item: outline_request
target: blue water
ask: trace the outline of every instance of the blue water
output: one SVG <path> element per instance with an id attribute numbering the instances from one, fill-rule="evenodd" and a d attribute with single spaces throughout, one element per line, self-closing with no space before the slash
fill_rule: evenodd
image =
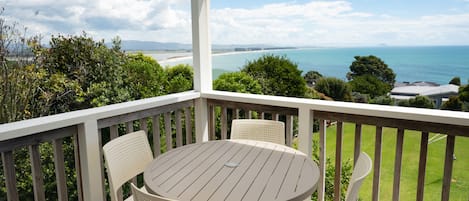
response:
<path id="1" fill-rule="evenodd" d="M 236 54 L 214 56 L 212 60 L 213 65 L 213 69 L 221 69 L 227 71 L 238 71 L 247 61 L 254 60 L 265 54 L 284 55 L 297 64 L 300 69 L 305 73 L 310 70 L 314 70 L 319 72 L 325 76 L 330 76 L 345 79 L 347 73 L 351 64 L 354 60 L 354 56 L 361 56 L 374 55 L 382 59 L 397 75 L 396 79 L 398 82 L 409 81 L 429 81 L 441 84 L 447 84 L 454 76 L 459 76 L 464 84 L 469 78 L 469 46 L 439 46 L 437 47 L 371 47 L 349 48 L 319 48 L 303 49 L 281 50 L 266 52 L 251 52 Z M 190 60 L 177 62 L 180 63 L 191 63 Z"/>

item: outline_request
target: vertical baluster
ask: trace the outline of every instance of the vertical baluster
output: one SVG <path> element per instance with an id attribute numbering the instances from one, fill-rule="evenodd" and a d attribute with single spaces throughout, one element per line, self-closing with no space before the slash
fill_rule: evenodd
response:
<path id="1" fill-rule="evenodd" d="M 355 127 L 355 136 L 354 153 L 354 168 L 355 166 L 361 151 L 362 131 L 362 125 L 360 124 L 356 124 Z"/>
<path id="2" fill-rule="evenodd" d="M 235 116 L 234 114 L 235 118 L 236 119 L 240 119 L 240 109 L 236 109 L 234 110 L 235 112 Z"/>
<path id="3" fill-rule="evenodd" d="M 118 125 L 114 125 L 110 127 L 110 140 L 111 140 L 115 139 L 119 137 Z M 118 195 L 117 199 L 120 201 L 124 200 L 123 199 L 123 193 L 121 187 L 119 190 L 118 188 L 117 197 Z"/>
<path id="4" fill-rule="evenodd" d="M 160 122 L 160 116 L 159 114 L 152 117 L 152 124 L 153 138 L 153 142 L 154 148 L 153 146 L 154 152 L 154 157 L 156 157 L 160 155 L 161 153 L 161 147 Z"/>
<path id="5" fill-rule="evenodd" d="M 209 108 L 209 123 L 208 121 L 209 127 L 209 140 L 214 140 L 217 138 L 215 138 L 216 120 L 215 111 L 215 107 L 214 105 L 210 105 Z"/>
<path id="6" fill-rule="evenodd" d="M 445 157 L 444 172 L 443 181 L 442 192 L 442 196 L 441 200 L 444 201 L 449 201 L 450 193 L 450 188 L 452 177 L 453 162 L 454 158 L 453 159 L 454 154 L 455 140 L 455 136 L 451 135 L 448 135 L 447 138 L 446 148 Z"/>
<path id="7" fill-rule="evenodd" d="M 375 201 L 379 201 L 380 178 L 381 168 L 382 148 L 382 132 L 383 128 L 379 126 L 376 127 L 375 147 L 374 167 L 373 184 L 372 200 Z"/>
<path id="8" fill-rule="evenodd" d="M 148 135 L 148 125 L 147 118 L 143 118 L 139 120 L 140 124 L 140 130 L 144 130 L 147 135 Z"/>
<path id="9" fill-rule="evenodd" d="M 340 201 L 341 193 L 341 181 L 342 161 L 342 154 L 343 134 L 343 122 L 338 121 L 337 123 L 336 140 L 336 149 L 335 168 L 334 189 L 334 200 L 336 201 Z"/>
<path id="10" fill-rule="evenodd" d="M 291 147 L 292 146 L 293 132 L 293 117 L 291 115 L 287 115 L 286 118 L 286 122 L 285 126 L 286 132 L 285 131 L 286 137 L 286 145 Z"/>
<path id="11" fill-rule="evenodd" d="M 191 117 L 192 117 L 190 108 L 189 107 L 185 107 L 187 108 L 184 108 L 185 118 L 185 122 L 186 140 L 186 144 L 191 144 L 192 142 L 192 124 Z"/>
<path id="12" fill-rule="evenodd" d="M 101 151 L 99 151 L 100 159 L 100 163 L 104 165 L 101 166 L 101 184 L 104 190 L 105 188 L 105 173 L 104 160 L 103 156 L 104 157 L 102 149 L 98 149 Z M 102 130 L 100 129 L 98 129 L 98 136 L 99 134 L 98 141 L 99 147 L 103 147 L 103 145 L 102 138 L 103 138 L 102 134 Z M 106 200 L 106 193 L 107 192 L 103 191 L 103 200 Z"/>
<path id="13" fill-rule="evenodd" d="M 280 120 L 280 116 L 279 113 L 273 113 L 272 116 L 272 120 L 279 121 Z"/>
<path id="14" fill-rule="evenodd" d="M 81 161 L 79 153 L 79 144 L 78 135 L 76 132 L 73 136 L 74 154 L 75 164 L 76 176 L 77 182 L 76 180 L 77 186 L 78 201 L 83 201 L 83 192 L 82 181 Z"/>
<path id="15" fill-rule="evenodd" d="M 325 192 L 326 162 L 326 121 L 320 119 L 319 122 L 319 166 L 320 174 L 318 186 L 318 201 L 324 201 L 325 199 Z"/>
<path id="16" fill-rule="evenodd" d="M 220 135 L 222 140 L 228 139 L 227 138 L 227 108 L 223 106 L 221 108 L 221 135 Z"/>
<path id="17" fill-rule="evenodd" d="M 417 194 L 417 201 L 423 201 L 424 196 L 425 178 L 426 167 L 427 159 L 427 153 L 429 133 L 427 132 L 422 132 L 422 135 L 420 147 L 419 168 L 418 175 Z"/>
<path id="18" fill-rule="evenodd" d="M 14 164 L 13 153 L 10 151 L 6 152 L 2 152 L 2 161 L 5 180 L 6 186 L 7 196 L 7 200 L 10 201 L 19 201 L 19 198 L 17 190 L 17 186 L 15 169 Z"/>
<path id="19" fill-rule="evenodd" d="M 30 157 L 31 165 L 32 176 L 33 186 L 34 199 L 38 201 L 45 201 L 45 196 L 44 192 L 45 192 L 43 184 L 43 176 L 42 172 L 40 154 L 39 149 L 39 145 L 38 144 L 29 146 Z"/>
<path id="20" fill-rule="evenodd" d="M 181 112 L 182 112 L 181 110 L 177 110 L 176 112 L 175 110 L 176 116 L 175 124 L 176 126 L 176 147 L 181 147 L 183 145 L 182 130 L 182 126 L 181 122 L 182 120 L 181 116 L 182 116 Z"/>
<path id="21" fill-rule="evenodd" d="M 118 125 L 114 125 L 110 127 L 110 138 L 111 140 L 116 138 L 119 137 L 118 129 Z"/>
<path id="22" fill-rule="evenodd" d="M 134 131 L 133 125 L 133 121 L 129 121 L 131 122 L 127 122 L 126 125 L 126 133 L 130 133 Z"/>
<path id="23" fill-rule="evenodd" d="M 63 145 L 62 147 L 63 141 L 63 139 L 57 139 L 53 141 L 54 160 L 55 170 L 57 181 L 57 186 L 58 200 L 60 201 L 64 201 L 68 200 L 68 196 L 66 180 L 65 171 L 64 158 Z"/>
<path id="24" fill-rule="evenodd" d="M 171 120 L 171 114 L 172 113 L 168 112 L 164 114 L 165 125 L 166 143 L 166 151 L 168 151 L 172 149 L 172 137 Z"/>
<path id="25" fill-rule="evenodd" d="M 258 115 L 260 113 L 260 118 L 258 119 L 265 119 L 265 113 L 264 112 L 258 112 Z"/>
<path id="26" fill-rule="evenodd" d="M 404 138 L 404 129 L 398 129 L 397 137 L 396 142 L 396 148 L 395 161 L 394 174 L 393 193 L 393 200 L 399 200 L 400 182 L 402 163 L 403 144 Z"/>
<path id="27" fill-rule="evenodd" d="M 253 118 L 252 115 L 253 117 L 253 112 L 249 110 L 248 113 L 248 119 L 252 119 Z M 246 111 L 247 111 L 247 110 L 246 109 Z"/>

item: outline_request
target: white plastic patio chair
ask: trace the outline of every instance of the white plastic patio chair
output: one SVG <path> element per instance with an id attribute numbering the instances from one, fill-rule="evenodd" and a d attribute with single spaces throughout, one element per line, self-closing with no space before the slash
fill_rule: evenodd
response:
<path id="1" fill-rule="evenodd" d="M 111 201 L 117 201 L 118 189 L 125 183 L 139 174 L 142 173 L 147 166 L 153 159 L 152 152 L 145 131 L 138 131 L 124 135 L 112 140 L 103 146 L 103 151 L 105 159 L 110 189 Z M 125 201 L 130 201 L 134 198 L 130 196 Z"/>
<path id="2" fill-rule="evenodd" d="M 270 120 L 248 119 L 237 119 L 232 121 L 231 134 L 231 139 L 243 139 L 256 140 L 270 142 L 285 145 L 285 127 L 283 122 Z"/>
<path id="3" fill-rule="evenodd" d="M 358 159 L 353 171 L 351 180 L 347 189 L 347 192 L 345 200 L 348 201 L 357 201 L 360 188 L 363 182 L 367 175 L 371 172 L 372 164 L 371 158 L 364 152 L 361 152 Z"/>
<path id="4" fill-rule="evenodd" d="M 157 195 L 151 194 L 141 189 L 140 189 L 132 183 L 131 184 L 131 188 L 134 201 L 177 201 L 175 200 L 163 197 L 161 197 Z"/>

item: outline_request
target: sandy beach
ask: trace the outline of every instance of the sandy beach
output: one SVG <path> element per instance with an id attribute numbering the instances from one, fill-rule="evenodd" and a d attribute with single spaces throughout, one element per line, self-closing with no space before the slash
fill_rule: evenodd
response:
<path id="1" fill-rule="evenodd" d="M 151 56 L 157 60 L 161 65 L 181 62 L 179 61 L 191 60 L 191 64 L 192 62 L 192 52 L 163 52 L 159 53 L 143 53 L 150 56 Z M 280 49 L 278 50 L 261 50 L 245 51 L 223 50 L 217 50 L 213 52 L 212 51 L 212 56 L 223 56 L 227 55 L 244 54 L 251 53 L 266 52 L 279 51 Z"/>

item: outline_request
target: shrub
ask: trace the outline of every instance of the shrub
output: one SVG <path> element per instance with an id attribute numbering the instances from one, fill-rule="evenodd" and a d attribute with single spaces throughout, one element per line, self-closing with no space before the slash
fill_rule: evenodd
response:
<path id="1" fill-rule="evenodd" d="M 327 96 L 332 98 L 337 101 L 351 101 L 351 91 L 348 85 L 343 81 L 339 79 L 331 77 L 325 77 L 327 78 L 322 78 L 316 83 L 315 88 L 318 92 L 325 94 Z"/>

